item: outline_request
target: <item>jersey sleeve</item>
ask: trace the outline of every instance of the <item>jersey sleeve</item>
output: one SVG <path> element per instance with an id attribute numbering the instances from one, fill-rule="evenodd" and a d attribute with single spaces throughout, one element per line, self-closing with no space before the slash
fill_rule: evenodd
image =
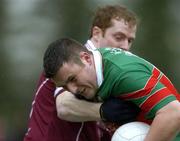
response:
<path id="1" fill-rule="evenodd" d="M 131 70 L 125 71 L 119 76 L 119 79 L 116 79 L 116 84 L 114 87 L 113 95 L 120 98 L 131 101 L 140 107 L 142 111 L 145 115 L 147 119 L 153 119 L 157 111 L 166 105 L 170 102 L 176 100 L 176 98 L 173 92 L 165 85 L 160 81 L 163 75 L 159 70 L 154 67 L 151 72 L 147 71 L 145 70 L 147 69 L 136 69 L 136 71 Z"/>
<path id="2" fill-rule="evenodd" d="M 144 65 L 140 63 L 136 63 L 134 64 L 133 64 L 121 67 L 115 67 L 117 66 L 113 64 L 109 65 L 105 65 L 109 68 L 105 68 L 106 72 L 104 78 L 105 78 L 103 86 L 102 85 L 100 96 L 104 99 L 108 98 L 110 96 L 118 97 L 125 100 L 130 101 L 131 101 L 141 108 L 141 111 L 146 114 L 144 114 L 146 119 L 153 119 L 157 111 L 169 103 L 175 100 L 176 100 L 175 94 L 170 90 L 169 86 L 168 86 L 161 82 L 161 78 L 163 77 L 163 73 L 161 72 L 156 68 L 155 67 L 149 68 Z M 102 93 L 105 92 L 107 93 Z"/>
<path id="3" fill-rule="evenodd" d="M 54 92 L 54 97 L 57 98 L 57 96 L 65 91 L 63 88 L 64 87 L 56 87 L 55 91 Z"/>
<path id="4" fill-rule="evenodd" d="M 153 65 L 147 61 L 129 52 L 118 49 L 112 48 L 104 49 L 100 50 L 103 57 L 103 72 L 104 78 L 103 83 L 100 87 L 97 93 L 101 99 L 105 100 L 112 96 L 114 97 L 118 97 L 125 100 L 131 101 L 141 108 L 142 113 L 145 115 L 146 119 L 153 119 L 157 111 L 169 103 L 177 99 L 180 100 L 179 96 L 176 92 L 174 87 L 165 76 L 161 71 L 160 71 Z"/>

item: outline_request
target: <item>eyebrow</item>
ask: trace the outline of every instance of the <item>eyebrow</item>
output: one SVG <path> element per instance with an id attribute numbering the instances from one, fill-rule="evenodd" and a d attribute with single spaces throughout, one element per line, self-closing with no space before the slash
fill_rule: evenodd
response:
<path id="1" fill-rule="evenodd" d="M 68 80 L 64 80 L 66 81 L 60 83 L 61 88 L 62 87 L 66 87 L 66 84 L 70 82 L 72 79 L 72 78 L 76 77 L 74 75 L 70 75 L 67 79 Z"/>
<path id="2" fill-rule="evenodd" d="M 112 35 L 116 36 L 119 35 L 123 36 L 127 36 L 122 32 L 120 31 L 117 32 Z M 135 36 L 130 37 L 131 40 L 134 40 L 135 38 Z"/>
<path id="3" fill-rule="evenodd" d="M 67 83 L 66 82 L 55 80 L 57 79 L 51 79 L 55 84 L 56 86 L 61 87 L 65 87 L 63 86 Z"/>
<path id="4" fill-rule="evenodd" d="M 113 34 L 125 34 L 121 31 L 118 31 Z"/>
<path id="5" fill-rule="evenodd" d="M 66 90 L 68 90 L 67 86 L 66 86 L 69 81 L 70 83 L 71 79 L 75 76 L 72 75 L 68 77 L 66 81 L 65 79 L 65 81 L 60 83 L 61 84 L 55 83 L 59 85 L 59 87 L 62 87 Z"/>
<path id="6" fill-rule="evenodd" d="M 125 38 L 126 35 L 122 32 L 117 32 L 112 35 L 117 36 L 119 36 L 117 35 L 124 36 Z"/>

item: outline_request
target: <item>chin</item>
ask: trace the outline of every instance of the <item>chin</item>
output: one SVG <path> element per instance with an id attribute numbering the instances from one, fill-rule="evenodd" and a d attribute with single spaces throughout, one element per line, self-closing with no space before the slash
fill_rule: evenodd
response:
<path id="1" fill-rule="evenodd" d="M 88 100 L 93 100 L 94 98 L 95 97 L 91 95 L 87 95 L 85 98 Z"/>
<path id="2" fill-rule="evenodd" d="M 93 97 L 86 97 L 87 100 L 93 100 L 95 98 Z"/>
<path id="3" fill-rule="evenodd" d="M 84 97 L 88 100 L 89 100 L 93 101 L 95 98 L 96 93 L 92 90 L 90 90 L 88 94 L 87 92 L 86 95 L 84 92 Z"/>

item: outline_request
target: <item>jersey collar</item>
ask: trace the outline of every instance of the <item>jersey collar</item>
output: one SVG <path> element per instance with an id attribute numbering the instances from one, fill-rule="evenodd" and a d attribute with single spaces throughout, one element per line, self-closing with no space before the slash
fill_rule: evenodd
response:
<path id="1" fill-rule="evenodd" d="M 92 41 L 91 40 L 87 40 L 86 45 L 85 43 L 85 47 L 93 53 L 93 56 L 95 64 L 96 75 L 97 79 L 98 87 L 100 87 L 103 81 L 103 77 L 102 64 L 102 57 L 100 53 L 94 45 Z"/>
<path id="2" fill-rule="evenodd" d="M 91 51 L 92 50 L 96 50 L 98 48 L 96 48 L 91 40 L 87 40 L 86 44 L 85 45 L 86 48 Z"/>
<path id="3" fill-rule="evenodd" d="M 92 50 L 95 65 L 96 73 L 97 80 L 98 86 L 99 87 L 100 87 L 103 81 L 103 71 L 102 67 L 103 69 L 102 64 L 102 57 L 99 51 L 98 50 L 94 50 L 93 52 Z"/>

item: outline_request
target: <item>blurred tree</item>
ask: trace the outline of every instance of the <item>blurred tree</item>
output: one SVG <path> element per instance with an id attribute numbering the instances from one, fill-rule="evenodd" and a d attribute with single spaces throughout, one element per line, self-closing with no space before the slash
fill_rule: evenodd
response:
<path id="1" fill-rule="evenodd" d="M 167 0 L 151 1 L 146 1 L 140 0 L 135 7 L 137 15 L 140 17 L 140 24 L 138 28 L 138 32 L 136 40 L 137 40 L 136 44 L 134 45 L 135 47 L 131 49 L 135 51 L 139 54 L 151 62 L 159 68 L 168 76 L 178 89 L 178 82 L 174 80 L 177 74 L 174 74 L 174 72 L 171 66 L 173 62 L 172 57 L 169 56 L 174 54 L 173 53 L 169 48 L 167 41 L 166 35 L 168 32 L 172 24 L 171 23 L 171 18 L 169 15 L 169 3 L 172 2 Z"/>
<path id="2" fill-rule="evenodd" d="M 0 63 L 1 67 L 0 72 L 0 92 L 1 90 L 0 99 L 0 134 L 0 140 L 4 141 L 5 135 L 2 134 L 6 134 L 6 131 L 4 131 L 8 128 L 6 128 L 7 123 L 6 123 L 9 113 L 8 105 L 9 105 L 11 104 L 8 104 L 12 102 L 10 90 L 8 86 L 10 84 L 10 80 L 11 80 L 8 75 L 10 71 L 9 69 L 9 65 L 10 65 L 8 57 L 6 53 L 5 45 L 4 44 L 6 37 L 6 26 L 5 22 L 7 17 L 6 18 L 5 9 L 6 5 L 5 0 L 2 0 L 0 6 L 0 18 L 1 16 L 0 25 Z"/>
<path id="3" fill-rule="evenodd" d="M 61 28 L 59 31 L 58 36 L 62 37 L 70 37 L 75 39 L 83 43 L 87 40 L 88 37 L 87 32 L 88 28 L 89 30 L 90 18 L 91 18 L 90 11 L 89 7 L 87 2 L 83 0 L 74 0 L 76 1 L 69 0 L 66 0 L 62 1 L 57 1 L 59 2 L 58 7 L 59 5 L 58 11 L 59 9 L 59 15 L 61 15 L 61 19 L 60 17 L 57 22 L 64 28 Z"/>

